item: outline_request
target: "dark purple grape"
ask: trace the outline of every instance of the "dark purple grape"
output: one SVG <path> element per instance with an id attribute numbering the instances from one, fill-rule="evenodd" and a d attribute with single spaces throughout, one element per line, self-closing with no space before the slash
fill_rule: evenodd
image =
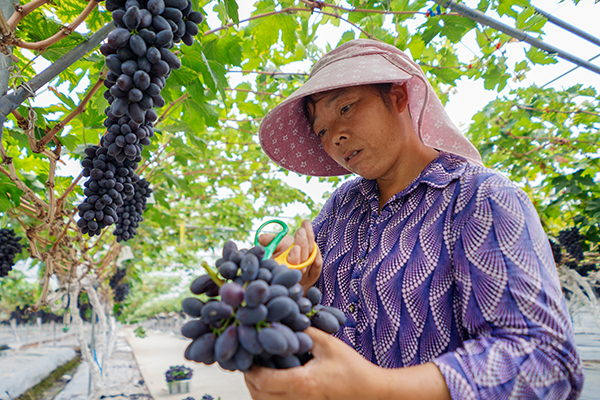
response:
<path id="1" fill-rule="evenodd" d="M 133 81 L 132 77 L 126 74 L 121 74 L 117 79 L 116 84 L 119 89 L 125 92 L 129 92 L 133 87 Z"/>
<path id="2" fill-rule="evenodd" d="M 111 105 L 111 112 L 115 115 L 120 116 L 125 115 L 129 106 L 129 102 L 125 99 L 121 98 L 117 98 Z"/>
<path id="3" fill-rule="evenodd" d="M 109 33 L 108 38 L 108 43 L 112 48 L 117 49 L 123 46 L 128 43 L 130 36 L 130 32 L 126 29 L 122 28 L 118 28 Z"/>
<path id="4" fill-rule="evenodd" d="M 185 0 L 165 0 L 165 6 L 168 7 L 174 7 L 179 9 L 180 10 L 184 10 L 187 5 L 187 1 Z"/>
<path id="5" fill-rule="evenodd" d="M 301 281 L 302 276 L 302 272 L 297 269 L 290 269 L 290 270 L 282 272 L 279 274 L 273 274 L 274 276 L 272 280 L 272 284 L 280 284 L 289 288 Z"/>
<path id="6" fill-rule="evenodd" d="M 288 290 L 285 286 L 276 284 L 274 284 L 269 286 L 269 298 L 266 300 L 269 301 L 274 298 L 281 296 L 288 296 Z"/>
<path id="7" fill-rule="evenodd" d="M 140 89 L 134 88 L 130 90 L 128 94 L 128 99 L 132 102 L 138 102 L 143 98 L 143 94 Z"/>
<path id="8" fill-rule="evenodd" d="M 262 328 L 258 334 L 258 340 L 261 346 L 264 350 L 266 352 L 273 355 L 279 355 L 283 353 L 287 350 L 287 341 L 283 335 L 276 330 L 272 328 Z"/>
<path id="9" fill-rule="evenodd" d="M 274 271 L 272 270 L 279 265 L 275 260 L 271 259 L 267 259 L 265 260 L 261 260 L 260 263 L 260 267 L 263 268 L 264 268 L 270 271 Z"/>
<path id="10" fill-rule="evenodd" d="M 204 302 L 196 298 L 190 297 L 182 300 L 182 308 L 185 313 L 191 316 L 196 318 L 200 317 L 202 308 L 204 306 Z"/>
<path id="11" fill-rule="evenodd" d="M 187 20 L 192 22 L 198 25 L 199 24 L 200 24 L 204 21 L 204 17 L 201 13 L 196 11 L 192 11 L 187 17 Z"/>
<path id="12" fill-rule="evenodd" d="M 345 324 L 346 320 L 346 316 L 345 316 L 344 312 L 337 308 L 328 306 L 324 306 L 320 309 L 326 311 L 335 316 L 338 321 L 340 325 L 340 326 Z"/>
<path id="13" fill-rule="evenodd" d="M 236 353 L 239 346 L 238 336 L 237 331 L 237 326 L 233 325 L 229 325 L 217 339 L 215 345 L 215 356 L 217 361 L 224 362 L 230 360 Z"/>
<path id="14" fill-rule="evenodd" d="M 167 21 L 166 19 L 159 15 L 157 15 L 153 17 L 152 23 L 152 27 L 153 27 L 155 32 L 161 32 L 167 30 L 171 30 L 170 26 Z"/>
<path id="15" fill-rule="evenodd" d="M 133 52 L 127 47 L 122 47 L 118 49 L 116 53 L 120 60 L 123 62 L 135 59 L 137 58 Z"/>
<path id="16" fill-rule="evenodd" d="M 105 42 L 101 44 L 99 48 L 101 53 L 105 56 L 107 56 L 115 53 L 116 50 L 110 46 L 107 42 Z"/>
<path id="17" fill-rule="evenodd" d="M 192 46 L 194 42 L 194 37 L 187 32 L 181 37 L 182 42 L 188 46 Z M 186 25 L 187 27 L 187 24 Z"/>
<path id="18" fill-rule="evenodd" d="M 122 72 L 128 75 L 133 76 L 138 69 L 137 61 L 133 60 L 129 60 L 122 63 L 121 68 Z"/>
<path id="19" fill-rule="evenodd" d="M 241 346 L 239 346 L 235 355 L 234 354 L 234 359 L 237 370 L 244 372 L 250 369 L 252 365 L 253 361 L 253 355 L 247 351 Z"/>
<path id="20" fill-rule="evenodd" d="M 156 33 L 147 29 L 141 29 L 138 33 L 140 37 L 142 37 L 146 43 L 147 46 L 152 46 L 156 37 Z"/>
<path id="21" fill-rule="evenodd" d="M 230 261 L 224 261 L 218 268 L 219 273 L 226 279 L 234 279 L 237 275 L 238 270 L 238 266 L 234 263 Z M 156 86 L 157 85 L 151 84 L 152 87 L 152 85 Z"/>
<path id="22" fill-rule="evenodd" d="M 246 307 L 241 307 L 236 310 L 236 315 L 239 320 L 242 324 L 249 325 L 253 325 L 261 321 L 266 320 L 268 313 L 268 309 L 264 304 L 260 304 L 260 305 L 254 308 Z"/>
<path id="23" fill-rule="evenodd" d="M 308 292 L 307 293 L 307 297 L 311 302 L 313 306 L 320 304 L 322 298 L 322 294 L 318 288 L 313 286 L 313 287 L 309 288 Z"/>
<path id="24" fill-rule="evenodd" d="M 105 59 L 105 63 L 106 65 L 113 74 L 117 75 L 121 74 L 121 61 L 116 54 L 112 54 L 108 55 Z M 108 79 L 108 77 L 107 76 L 107 80 L 111 81 L 113 79 Z"/>
<path id="25" fill-rule="evenodd" d="M 150 76 L 145 72 L 139 70 L 135 72 L 133 76 L 133 80 L 135 87 L 143 91 L 147 89 L 150 84 Z"/>
<path id="26" fill-rule="evenodd" d="M 267 283 L 271 283 L 272 277 L 272 273 L 268 270 L 264 268 L 259 268 L 258 274 L 256 279 L 259 280 L 265 281 Z"/>
<path id="27" fill-rule="evenodd" d="M 241 346 L 250 353 L 254 355 L 259 355 L 263 353 L 263 349 L 258 340 L 258 332 L 254 326 L 244 325 L 240 325 L 238 328 L 238 339 Z"/>
<path id="28" fill-rule="evenodd" d="M 217 286 L 211 279 L 209 275 L 201 275 L 193 281 L 190 287 L 191 292 L 197 295 L 204 293 L 211 288 Z"/>
<path id="29" fill-rule="evenodd" d="M 157 16 L 163 13 L 165 8 L 165 4 L 163 0 L 149 0 L 147 4 L 147 8 L 153 15 Z"/>
<path id="30" fill-rule="evenodd" d="M 173 39 L 173 34 L 171 29 L 169 26 L 169 29 L 162 30 L 157 33 L 154 43 L 155 47 L 159 48 L 162 47 L 166 47 L 168 43 L 170 43 Z"/>
<path id="31" fill-rule="evenodd" d="M 128 109 L 129 115 L 135 122 L 140 123 L 140 124 L 144 122 L 144 111 L 143 111 L 138 103 L 130 103 Z"/>
<path id="32" fill-rule="evenodd" d="M 286 325 L 287 325 L 294 331 L 303 331 L 308 328 L 311 324 L 310 318 L 301 313 L 294 315 L 288 323 L 287 318 L 286 320 Z"/>
<path id="33" fill-rule="evenodd" d="M 336 317 L 332 314 L 326 311 L 319 311 L 311 317 L 311 322 L 313 326 L 326 332 L 332 334 L 338 331 L 340 327 L 340 325 Z"/>
<path id="34" fill-rule="evenodd" d="M 163 97 L 160 95 L 156 95 L 158 96 L 151 96 L 151 97 L 154 107 L 161 108 L 165 105 L 165 101 Z"/>
<path id="35" fill-rule="evenodd" d="M 152 64 L 151 64 L 147 58 L 148 57 L 139 57 L 137 60 L 138 64 L 138 68 L 143 71 L 147 73 L 151 71 Z"/>
<path id="36" fill-rule="evenodd" d="M 166 7 L 161 15 L 161 16 L 167 19 L 167 20 L 171 20 L 175 22 L 182 19 L 183 15 L 181 11 L 181 10 L 178 9 L 173 7 Z"/>
<path id="37" fill-rule="evenodd" d="M 161 60 L 161 53 L 158 48 L 154 47 L 148 47 L 146 57 L 150 63 L 154 64 Z"/>
<path id="38" fill-rule="evenodd" d="M 152 23 L 153 16 L 152 15 L 150 11 L 146 9 L 140 9 L 140 22 L 138 28 L 141 28 L 140 29 L 149 27 Z"/>
<path id="39" fill-rule="evenodd" d="M 209 326 L 203 321 L 199 319 L 195 319 L 188 322 L 182 326 L 181 330 L 181 334 L 185 337 L 192 339 L 195 339 L 206 333 L 210 331 Z"/>
<path id="40" fill-rule="evenodd" d="M 298 354 L 302 354 L 306 353 L 311 350 L 313 346 L 313 342 L 311 337 L 307 334 L 303 332 L 295 332 L 296 337 L 297 336 L 299 343 L 299 348 L 297 352 Z"/>
<path id="41" fill-rule="evenodd" d="M 273 299 L 268 302 L 267 307 L 269 311 L 267 321 L 271 322 L 275 321 L 279 321 L 287 317 L 291 314 L 299 314 L 299 308 L 296 302 L 290 298 L 286 296 L 281 296 Z"/>
<path id="42" fill-rule="evenodd" d="M 123 22 L 127 28 L 131 31 L 137 29 L 141 20 L 141 16 L 139 7 L 135 6 L 131 6 L 133 7 L 128 8 L 126 12 L 122 18 Z"/>
<path id="43" fill-rule="evenodd" d="M 297 300 L 297 302 L 299 306 L 300 311 L 302 314 L 306 314 L 310 312 L 312 308 L 312 304 L 310 300 L 309 299 L 305 297 L 301 297 L 301 298 Z"/>
<path id="44" fill-rule="evenodd" d="M 204 362 L 214 357 L 214 348 L 216 340 L 215 336 L 211 333 L 206 333 L 201 336 L 192 342 L 189 349 L 186 353 L 188 355 L 190 360 L 197 362 Z"/>
<path id="45" fill-rule="evenodd" d="M 216 322 L 222 319 L 227 318 L 231 316 L 233 312 L 233 308 L 229 305 L 223 302 L 217 301 L 213 301 L 204 305 L 201 312 L 202 318 L 210 322 Z"/>
<path id="46" fill-rule="evenodd" d="M 299 343 L 298 339 L 293 330 L 292 330 L 287 326 L 283 324 L 276 322 L 271 323 L 271 327 L 277 331 L 283 336 L 284 336 L 287 342 L 287 350 L 280 355 L 283 356 L 288 356 L 297 353 L 299 348 Z"/>
<path id="47" fill-rule="evenodd" d="M 241 276 L 244 281 L 251 281 L 255 280 L 258 273 L 259 266 L 259 262 L 257 257 L 253 254 L 249 253 L 250 254 L 246 254 L 240 263 Z"/>
<path id="48" fill-rule="evenodd" d="M 171 69 L 179 69 L 181 66 L 181 62 L 177 56 L 169 50 L 164 48 L 160 48 L 161 59 L 164 61 L 168 64 Z M 263 258 L 257 254 L 256 254 L 259 259 Z M 263 255 L 264 253 L 264 247 L 263 249 Z"/>
<path id="49" fill-rule="evenodd" d="M 129 42 L 129 46 L 131 50 L 136 56 L 140 57 L 145 56 L 147 48 L 146 43 L 143 38 L 138 35 L 135 34 L 130 36 Z"/>
<path id="50" fill-rule="evenodd" d="M 245 295 L 245 300 L 248 307 L 256 307 L 263 303 L 266 303 L 270 295 L 269 286 L 267 283 L 261 280 L 256 280 L 251 282 L 250 282 L 246 288 Z M 243 278 L 243 271 L 242 276 Z"/>
<path id="51" fill-rule="evenodd" d="M 244 288 L 240 285 L 234 282 L 227 282 L 220 287 L 219 294 L 221 297 L 222 301 L 228 304 L 233 307 L 236 307 L 240 305 L 244 299 Z"/>
<path id="52" fill-rule="evenodd" d="M 188 34 L 192 36 L 196 36 L 199 32 L 199 29 L 197 24 L 189 20 L 187 21 L 186 22 L 186 34 Z"/>

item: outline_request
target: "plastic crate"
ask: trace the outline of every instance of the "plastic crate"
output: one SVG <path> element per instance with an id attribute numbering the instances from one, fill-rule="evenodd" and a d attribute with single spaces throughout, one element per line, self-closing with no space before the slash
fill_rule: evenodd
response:
<path id="1" fill-rule="evenodd" d="M 178 380 L 167 382 L 169 393 L 170 394 L 178 394 L 189 393 L 190 389 L 190 381 L 189 379 L 187 380 Z"/>

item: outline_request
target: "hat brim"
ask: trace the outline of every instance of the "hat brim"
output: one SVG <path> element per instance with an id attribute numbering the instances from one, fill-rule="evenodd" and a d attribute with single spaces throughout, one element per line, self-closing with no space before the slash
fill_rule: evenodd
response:
<path id="1" fill-rule="evenodd" d="M 351 174 L 351 172 L 342 167 L 326 153 L 305 114 L 305 97 L 314 94 L 342 88 L 363 85 L 386 83 L 405 83 L 413 77 L 410 73 L 401 69 L 391 63 L 387 58 L 377 54 L 367 54 L 359 56 L 337 60 L 321 68 L 300 88 L 266 115 L 259 128 L 259 139 L 262 147 L 269 158 L 285 169 L 305 175 L 325 177 Z M 375 77 L 373 71 L 377 72 Z"/>

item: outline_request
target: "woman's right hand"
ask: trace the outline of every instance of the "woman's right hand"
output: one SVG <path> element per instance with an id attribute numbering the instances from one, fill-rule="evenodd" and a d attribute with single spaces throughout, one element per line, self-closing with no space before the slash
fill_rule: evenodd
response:
<path id="1" fill-rule="evenodd" d="M 299 264 L 307 260 L 312 252 L 315 241 L 315 237 L 311 222 L 305 219 L 300 227 L 295 233 L 293 238 L 287 234 L 276 247 L 273 257 L 276 257 L 285 251 L 293 244 L 295 244 L 288 254 L 287 259 L 288 263 L 293 264 Z M 317 247 L 317 255 L 314 262 L 310 265 L 302 270 L 303 276 L 300 282 L 306 292 L 317 280 L 321 272 L 323 261 L 320 251 Z M 261 234 L 258 239 L 259 243 L 263 246 L 267 246 L 273 239 L 275 235 L 271 234 Z"/>

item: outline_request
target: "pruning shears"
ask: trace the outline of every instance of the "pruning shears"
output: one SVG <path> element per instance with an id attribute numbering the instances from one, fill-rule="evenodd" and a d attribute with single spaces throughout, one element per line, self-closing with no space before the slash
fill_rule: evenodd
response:
<path id="1" fill-rule="evenodd" d="M 256 233 L 254 242 L 256 246 L 261 245 L 258 241 L 259 234 L 265 226 L 275 223 L 279 225 L 283 228 L 265 248 L 265 253 L 263 259 L 264 260 L 271 258 L 277 246 L 289 231 L 289 228 L 285 222 L 277 219 L 273 219 L 262 224 L 258 229 Z M 280 264 L 284 264 L 293 269 L 302 269 L 312 264 L 316 258 L 317 252 L 317 246 L 315 242 L 313 245 L 313 249 L 308 259 L 304 262 L 300 264 L 291 264 L 287 261 L 287 257 L 294 245 L 292 242 L 292 245 L 282 253 L 275 258 L 274 260 Z"/>

